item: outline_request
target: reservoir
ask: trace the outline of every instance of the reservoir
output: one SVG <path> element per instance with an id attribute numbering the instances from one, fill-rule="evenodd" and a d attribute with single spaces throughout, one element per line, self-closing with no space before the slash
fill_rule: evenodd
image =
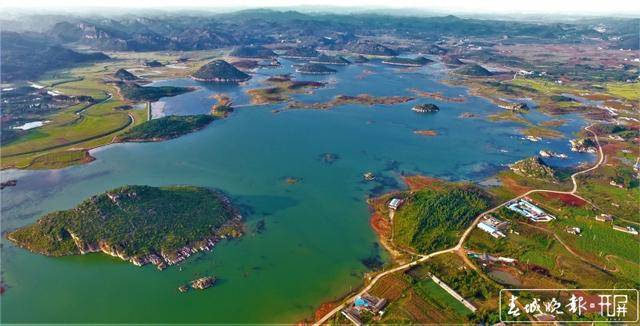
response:
<path id="1" fill-rule="evenodd" d="M 165 142 L 114 144 L 93 151 L 94 163 L 57 170 L 23 171 L 2 171 L 2 180 L 18 179 L 17 186 L 2 190 L 2 233 L 32 223 L 44 213 L 73 207 L 88 197 L 125 184 L 152 185 L 187 184 L 217 188 L 230 196 L 246 218 L 245 237 L 220 243 L 211 252 L 199 254 L 184 263 L 161 272 L 151 266 L 139 267 L 102 254 L 67 257 L 46 257 L 15 247 L 2 237 L 2 278 L 8 289 L 2 296 L 2 322 L 173 323 L 295 322 L 311 315 L 321 303 L 338 297 L 360 285 L 367 268 L 361 261 L 375 256 L 388 261 L 370 227 L 366 197 L 404 187 L 399 180 L 403 174 L 422 174 L 450 180 L 483 181 L 514 161 L 537 154 L 541 149 L 568 154 L 568 160 L 549 160 L 549 164 L 567 166 L 593 160 L 593 155 L 569 152 L 568 139 L 585 125 L 578 116 L 562 117 L 569 121 L 559 129 L 568 138 L 531 142 L 523 139 L 515 122 L 488 122 L 485 117 L 503 110 L 482 98 L 469 96 L 465 88 L 447 86 L 439 80 L 446 77 L 441 64 L 409 69 L 388 66 L 375 62 L 335 68 L 339 73 L 321 76 L 301 76 L 293 73 L 292 62 L 283 59 L 281 68 L 261 69 L 246 85 L 209 85 L 185 79 L 159 81 L 153 85 L 198 86 L 198 91 L 160 100 L 162 115 L 208 113 L 215 101 L 211 95 L 226 94 L 240 107 L 226 119 L 215 121 L 203 130 Z M 441 93 L 448 97 L 467 96 L 466 102 L 445 102 L 421 97 L 407 103 L 384 106 L 345 105 L 326 110 L 285 110 L 286 104 L 251 106 L 245 90 L 261 86 L 267 76 L 292 72 L 296 79 L 324 81 L 328 85 L 309 94 L 294 95 L 296 101 L 325 102 L 337 95 L 415 96 L 411 89 Z M 204 275 L 215 275 L 219 281 L 214 288 L 204 291 L 177 292 L 177 286 Z M 417 103 L 435 103 L 441 108 L 436 114 L 419 114 L 410 110 Z M 526 115 L 536 122 L 551 119 L 534 110 Z M 372 182 L 363 182 L 362 174 L 370 170 L 378 177 Z M 337 154 L 338 159 L 330 164 L 321 160 L 325 153 Z M 438 135 L 431 137 L 415 134 L 415 130 L 436 130 Z M 475 114 L 476 118 L 460 118 L 464 112 Z M 295 185 L 286 182 L 287 177 L 300 179 Z M 264 221 L 264 228 L 255 228 Z"/>

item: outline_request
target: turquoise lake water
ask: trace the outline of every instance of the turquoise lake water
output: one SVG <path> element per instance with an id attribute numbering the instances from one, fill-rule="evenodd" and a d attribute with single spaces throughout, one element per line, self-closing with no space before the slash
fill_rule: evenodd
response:
<path id="1" fill-rule="evenodd" d="M 402 174 L 421 174 L 453 180 L 482 181 L 512 162 L 537 153 L 541 148 L 569 154 L 569 160 L 549 160 L 550 164 L 566 166 L 592 160 L 592 155 L 569 152 L 568 138 L 535 142 L 522 140 L 515 122 L 491 123 L 483 118 L 502 109 L 481 98 L 471 96 L 464 104 L 422 99 L 394 106 L 342 106 L 329 110 L 288 110 L 272 113 L 285 105 L 246 106 L 238 109 L 227 119 L 214 122 L 206 129 L 177 139 L 156 143 L 110 145 L 91 152 L 98 160 L 86 165 L 47 171 L 2 171 L 2 180 L 17 179 L 19 185 L 2 190 L 2 232 L 34 222 L 40 215 L 56 210 L 71 208 L 89 196 L 126 184 L 164 185 L 187 184 L 211 187 L 224 191 L 241 207 L 247 221 L 245 237 L 221 243 L 211 252 L 199 255 L 180 266 L 160 272 L 150 266 L 140 268 L 102 254 L 57 258 L 46 257 L 17 248 L 2 238 L 2 276 L 8 288 L 2 296 L 2 322 L 61 322 L 122 323 L 293 322 L 309 316 L 320 303 L 337 297 L 360 285 L 367 269 L 360 260 L 377 255 L 385 262 L 388 256 L 380 250 L 369 224 L 369 215 L 365 200 L 370 195 L 404 187 L 398 180 Z M 417 69 L 398 69 L 375 62 L 338 68 L 338 74 L 296 78 L 326 81 L 329 85 L 310 94 L 295 95 L 298 100 L 313 102 L 329 100 L 337 94 L 411 95 L 410 88 L 452 96 L 467 95 L 466 88 L 446 86 L 438 81 L 445 76 L 441 64 Z M 184 114 L 207 113 L 215 101 L 210 95 L 226 93 L 239 105 L 250 102 L 244 90 L 259 86 L 267 75 L 290 72 L 292 62 L 284 60 L 282 68 L 261 70 L 246 86 L 211 86 L 184 79 L 156 82 L 155 85 L 192 85 L 201 87 L 198 91 L 162 100 L 164 107 L 157 114 Z M 195 277 L 214 274 L 221 282 L 211 290 L 181 294 L 176 288 Z M 409 109 L 420 102 L 436 103 L 442 109 L 436 114 L 417 114 Z M 569 137 L 585 125 L 579 117 L 569 115 L 567 124 L 559 129 Z M 322 153 L 336 153 L 340 158 L 331 165 L 319 160 Z M 412 133 L 420 129 L 435 129 L 440 135 L 431 138 Z M 379 177 L 372 183 L 363 183 L 361 174 L 371 170 Z M 526 116 L 533 121 L 551 119 L 534 110 Z M 457 117 L 464 112 L 478 114 L 479 118 L 464 119 Z M 287 185 L 286 177 L 301 178 L 299 184 Z M 256 233 L 256 222 L 265 221 L 265 231 Z"/>

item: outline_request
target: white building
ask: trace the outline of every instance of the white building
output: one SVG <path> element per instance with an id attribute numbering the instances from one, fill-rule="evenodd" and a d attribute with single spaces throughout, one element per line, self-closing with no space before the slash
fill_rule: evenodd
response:
<path id="1" fill-rule="evenodd" d="M 399 207 L 403 202 L 403 200 L 398 198 L 393 198 L 389 203 L 388 207 L 393 210 L 397 210 Z"/>
<path id="2" fill-rule="evenodd" d="M 478 223 L 477 227 L 482 230 L 488 233 L 496 239 L 506 237 L 506 235 L 502 231 L 508 227 L 509 223 L 505 221 L 502 221 L 492 216 L 485 219 Z"/>
<path id="3" fill-rule="evenodd" d="M 520 214 L 528 218 L 534 222 L 548 222 L 555 219 L 554 216 L 547 213 L 543 210 L 530 202 L 524 199 L 520 199 L 509 204 L 507 208 Z"/>

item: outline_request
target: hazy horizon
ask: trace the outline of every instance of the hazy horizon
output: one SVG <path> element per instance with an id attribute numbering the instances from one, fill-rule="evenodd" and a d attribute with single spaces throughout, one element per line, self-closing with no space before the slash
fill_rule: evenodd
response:
<path id="1" fill-rule="evenodd" d="M 503 3 L 497 0 L 484 1 L 480 4 L 476 2 L 464 0 L 432 1 L 427 5 L 414 1 L 407 1 L 396 4 L 390 4 L 386 1 L 383 6 L 381 1 L 372 1 L 368 4 L 359 5 L 360 0 L 350 1 L 325 1 L 323 5 L 318 5 L 310 1 L 301 1 L 292 3 L 288 0 L 272 0 L 267 3 L 252 0 L 246 1 L 239 1 L 232 5 L 218 4 L 212 5 L 196 0 L 185 0 L 178 2 L 167 0 L 152 1 L 144 0 L 133 2 L 121 0 L 115 0 L 106 4 L 95 1 L 67 0 L 57 1 L 53 4 L 39 0 L 24 0 L 17 3 L 1 3 L 0 7 L 14 13 L 92 14 L 99 13 L 107 14 L 132 13 L 147 12 L 151 11 L 159 13 L 200 11 L 204 13 L 222 13 L 246 10 L 254 10 L 266 9 L 278 11 L 292 10 L 307 13 L 339 13 L 343 14 L 368 13 L 420 16 L 424 15 L 455 14 L 471 16 L 512 15 L 518 15 L 587 16 L 591 17 L 604 16 L 611 16 L 631 18 L 640 17 L 640 2 L 631 5 L 619 0 L 586 4 L 573 1 L 549 1 L 545 0 L 534 3 L 518 4 Z"/>

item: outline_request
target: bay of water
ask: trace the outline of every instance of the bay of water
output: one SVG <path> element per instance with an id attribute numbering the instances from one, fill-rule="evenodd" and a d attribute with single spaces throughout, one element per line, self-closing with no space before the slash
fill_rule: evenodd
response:
<path id="1" fill-rule="evenodd" d="M 2 190 L 2 233 L 35 221 L 42 213 L 71 208 L 90 196 L 126 184 L 164 185 L 191 184 L 224 190 L 242 209 L 247 222 L 245 237 L 221 243 L 211 252 L 195 256 L 184 264 L 161 272 L 150 266 L 140 268 L 101 254 L 57 258 L 46 257 L 23 250 L 2 239 L 2 276 L 8 290 L 2 295 L 2 322 L 171 323 L 294 322 L 309 316 L 320 303 L 337 297 L 360 285 L 367 269 L 360 260 L 378 253 L 387 262 L 369 225 L 369 215 L 365 201 L 369 195 L 404 187 L 399 181 L 401 174 L 422 174 L 454 180 L 482 181 L 510 163 L 546 149 L 569 154 L 569 159 L 549 161 L 564 166 L 592 160 L 592 155 L 569 152 L 568 139 L 546 140 L 535 143 L 522 140 L 515 123 L 489 123 L 483 117 L 501 110 L 482 98 L 470 97 L 465 103 L 449 103 L 427 99 L 391 106 L 346 105 L 329 110 L 288 110 L 272 113 L 285 105 L 246 106 L 238 109 L 227 119 L 213 122 L 208 128 L 176 139 L 157 143 L 111 145 L 91 152 L 98 160 L 86 165 L 46 171 L 2 171 L 2 180 L 18 179 L 18 185 Z M 442 65 L 406 70 L 375 63 L 340 67 L 338 74 L 296 78 L 329 82 L 327 87 L 295 96 L 299 101 L 326 101 L 339 94 L 411 95 L 410 88 L 433 92 L 439 91 L 450 97 L 468 94 L 465 88 L 447 86 L 437 81 L 443 76 Z M 262 70 L 245 86 L 212 86 L 185 79 L 161 81 L 154 85 L 199 85 L 200 90 L 163 100 L 163 114 L 184 114 L 207 113 L 214 102 L 212 94 L 227 93 L 238 105 L 250 103 L 243 91 L 258 86 L 267 75 L 292 72 L 291 62 L 283 60 L 283 67 Z M 220 281 L 213 289 L 179 294 L 176 287 L 202 275 L 216 275 Z M 409 109 L 421 101 L 439 104 L 441 111 L 434 114 L 417 114 Z M 573 115 L 560 130 L 569 136 L 585 124 Z M 318 160 L 323 153 L 336 153 L 340 158 L 331 165 Z M 440 134 L 434 138 L 413 134 L 420 129 L 433 129 Z M 375 182 L 363 183 L 362 173 L 372 170 L 378 177 Z M 534 111 L 528 115 L 534 121 L 550 119 Z M 464 112 L 476 113 L 480 118 L 462 119 L 457 117 Z M 264 219 L 265 232 L 256 233 L 255 224 Z M 286 177 L 301 178 L 299 184 L 287 185 Z"/>

